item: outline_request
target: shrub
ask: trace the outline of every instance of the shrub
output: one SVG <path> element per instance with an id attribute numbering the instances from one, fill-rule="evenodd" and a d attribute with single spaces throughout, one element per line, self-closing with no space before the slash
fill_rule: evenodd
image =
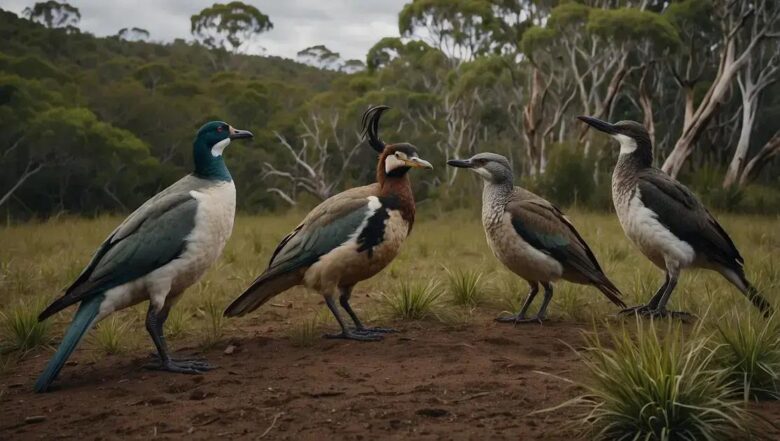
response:
<path id="1" fill-rule="evenodd" d="M 429 317 L 432 313 L 434 308 L 442 293 L 437 282 L 431 281 L 426 283 L 403 280 L 398 283 L 397 289 L 390 294 L 383 295 L 383 303 L 390 311 L 392 316 L 400 319 L 409 320 L 420 320 Z"/>
<path id="2" fill-rule="evenodd" d="M 630 332 L 624 325 L 621 329 L 609 329 L 609 341 L 605 345 L 596 333 L 586 336 L 587 347 L 580 353 L 589 377 L 579 384 L 586 389 L 586 394 L 557 407 L 572 405 L 585 409 L 585 413 L 573 423 L 589 431 L 590 440 L 707 440 L 742 439 L 746 435 L 761 436 L 755 429 L 759 421 L 757 416 L 744 408 L 743 401 L 734 399 L 735 385 L 729 380 L 730 372 L 725 369 L 713 369 L 713 360 L 716 354 L 707 338 L 685 338 L 678 323 L 668 322 L 664 338 L 660 336 L 653 324 L 637 319 L 637 333 Z"/>
<path id="3" fill-rule="evenodd" d="M 483 276 L 482 272 L 474 270 L 451 270 L 445 267 L 448 279 L 448 292 L 453 303 L 459 305 L 471 307 L 478 306 L 484 299 L 485 294 L 480 283 Z"/>

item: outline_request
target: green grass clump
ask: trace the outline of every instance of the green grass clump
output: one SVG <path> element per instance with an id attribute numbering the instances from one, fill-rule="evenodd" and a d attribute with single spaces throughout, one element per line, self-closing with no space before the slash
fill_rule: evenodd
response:
<path id="1" fill-rule="evenodd" d="M 226 323 L 226 319 L 223 314 L 224 308 L 224 302 L 214 296 L 208 296 L 202 304 L 200 311 L 206 322 L 202 329 L 201 344 L 205 347 L 210 347 L 220 341 L 224 334 Z"/>
<path id="2" fill-rule="evenodd" d="M 321 310 L 309 317 L 294 324 L 288 328 L 286 333 L 292 345 L 298 347 L 309 347 L 314 345 L 321 338 L 320 331 L 320 327 L 324 320 L 325 313 Z"/>
<path id="3" fill-rule="evenodd" d="M 3 350 L 16 350 L 25 351 L 48 344 L 50 338 L 51 320 L 38 321 L 38 315 L 46 305 L 42 299 L 32 300 L 26 300 L 22 299 L 17 302 L 6 311 L 0 311 L 0 333 L 3 337 Z"/>
<path id="4" fill-rule="evenodd" d="M 454 304 L 469 307 L 475 307 L 482 303 L 485 297 L 485 293 L 481 286 L 481 281 L 483 276 L 482 272 L 474 270 L 451 270 L 445 267 L 448 281 L 448 292 L 451 300 Z"/>
<path id="5" fill-rule="evenodd" d="M 119 354 L 125 351 L 129 347 L 128 340 L 129 328 L 135 321 L 127 314 L 114 314 L 102 321 L 97 325 L 92 339 L 95 346 L 106 354 L 111 355 Z"/>
<path id="6" fill-rule="evenodd" d="M 383 294 L 383 303 L 387 307 L 394 318 L 406 320 L 419 320 L 427 318 L 433 314 L 433 309 L 442 295 L 442 292 L 438 283 L 434 281 L 424 282 L 403 280 L 397 285 L 397 289 L 390 294 Z"/>
<path id="7" fill-rule="evenodd" d="M 780 399 L 780 326 L 776 317 L 764 318 L 752 313 L 744 314 L 732 313 L 730 318 L 716 322 L 717 332 L 715 339 L 719 365 L 728 369 L 734 382 L 742 388 L 744 400 L 751 398 L 767 398 Z"/>
<path id="8" fill-rule="evenodd" d="M 585 413 L 574 423 L 589 430 L 589 439 L 598 440 L 708 440 L 743 439 L 747 436 L 761 436 L 755 429 L 758 418 L 746 409 L 742 400 L 734 399 L 735 385 L 730 380 L 730 370 L 713 368 L 716 352 L 706 337 L 685 338 L 679 324 L 670 322 L 662 338 L 653 324 L 637 320 L 637 329 L 629 331 L 624 325 L 620 330 L 609 329 L 609 342 L 605 345 L 596 333 L 586 336 L 586 348 L 581 354 L 589 377 L 579 384 L 587 390 L 586 394 L 559 406 L 574 405 L 585 408 Z"/>

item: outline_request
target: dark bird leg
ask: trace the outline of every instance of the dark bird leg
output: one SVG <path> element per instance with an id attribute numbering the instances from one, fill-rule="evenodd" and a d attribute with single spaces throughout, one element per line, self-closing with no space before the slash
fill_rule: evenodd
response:
<path id="1" fill-rule="evenodd" d="M 546 317 L 546 311 L 550 302 L 551 302 L 553 295 L 553 290 L 552 285 L 548 282 L 544 282 L 542 283 L 544 290 L 544 296 L 542 304 L 538 313 L 537 314 L 536 319 L 540 324 Z"/>
<path id="2" fill-rule="evenodd" d="M 678 316 L 689 316 L 690 314 L 684 312 L 672 311 L 667 311 L 666 306 L 670 297 L 677 284 L 679 275 L 679 268 L 675 266 L 671 267 L 667 266 L 667 275 L 668 281 L 662 294 L 660 299 L 654 308 L 642 312 L 642 315 L 655 317 Z"/>
<path id="3" fill-rule="evenodd" d="M 669 282 L 669 275 L 667 271 L 665 274 L 665 280 L 661 287 L 657 291 L 651 299 L 646 305 L 639 305 L 627 308 L 620 311 L 619 314 L 643 314 L 656 309 L 664 293 Z"/>
<path id="4" fill-rule="evenodd" d="M 167 318 L 169 311 L 169 306 L 165 306 L 159 313 L 155 311 L 154 305 L 150 302 L 146 320 L 146 328 L 150 335 L 158 352 L 159 358 L 158 362 L 143 366 L 148 369 L 161 370 L 178 373 L 197 374 L 203 373 L 215 367 L 204 361 L 196 360 L 177 360 L 170 357 L 163 331 L 164 322 Z"/>
<path id="5" fill-rule="evenodd" d="M 529 282 L 530 288 L 526 299 L 518 314 L 514 316 L 512 315 L 505 317 L 497 317 L 495 320 L 502 323 L 520 323 L 527 322 L 526 315 L 527 311 L 538 292 L 539 288 L 538 283 L 534 282 Z M 534 318 L 530 321 L 536 321 Z"/>
<path id="6" fill-rule="evenodd" d="M 348 339 L 360 341 L 377 341 L 382 339 L 382 336 L 378 334 L 365 334 L 354 331 L 347 327 L 339 312 L 332 295 L 330 295 L 325 297 L 326 303 L 328 307 L 338 322 L 342 330 L 340 334 L 326 334 L 325 337 L 328 338 Z"/>
<path id="7" fill-rule="evenodd" d="M 397 332 L 397 330 L 391 328 L 369 327 L 365 327 L 357 316 L 349 303 L 349 301 L 354 284 L 353 286 L 346 286 L 340 287 L 340 293 L 339 301 L 343 309 L 349 314 L 355 325 L 355 331 L 360 334 L 381 334 Z"/>

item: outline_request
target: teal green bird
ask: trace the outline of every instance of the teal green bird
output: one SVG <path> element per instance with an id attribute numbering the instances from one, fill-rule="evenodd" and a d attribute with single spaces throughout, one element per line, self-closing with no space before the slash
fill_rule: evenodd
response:
<path id="1" fill-rule="evenodd" d="M 233 140 L 252 137 L 252 132 L 235 129 L 222 121 L 211 121 L 200 128 L 193 143 L 194 171 L 147 201 L 121 223 L 98 248 L 88 265 L 64 293 L 39 315 L 39 322 L 78 302 L 79 307 L 58 349 L 35 384 L 35 392 L 46 392 L 86 332 L 99 321 L 114 312 L 147 300 L 149 304 L 145 325 L 159 354 L 158 362 L 146 367 L 180 373 L 200 373 L 211 368 L 208 363 L 198 360 L 176 360 L 170 357 L 163 333 L 163 326 L 171 307 L 183 292 L 200 278 L 219 257 L 232 231 L 236 204 L 235 186 L 223 158 L 223 151 Z"/>

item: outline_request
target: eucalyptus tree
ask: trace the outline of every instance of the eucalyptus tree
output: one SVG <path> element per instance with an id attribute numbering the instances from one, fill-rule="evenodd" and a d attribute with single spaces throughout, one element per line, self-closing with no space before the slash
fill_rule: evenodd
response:
<path id="1" fill-rule="evenodd" d="M 685 118 L 681 134 L 663 164 L 662 169 L 674 177 L 678 175 L 686 160 L 692 153 L 698 141 L 727 98 L 739 73 L 750 62 L 751 58 L 760 56 L 762 44 L 765 40 L 780 38 L 776 30 L 780 17 L 780 11 L 775 2 L 766 0 L 746 1 L 716 0 L 686 0 L 679 3 L 671 3 L 667 13 L 680 31 L 689 26 L 714 34 L 713 41 L 701 50 L 710 51 L 717 57 L 717 67 L 712 78 L 708 78 L 706 90 L 701 99 L 696 102 L 692 90 L 685 95 Z M 683 46 L 696 45 L 699 35 L 683 32 L 684 37 Z M 688 66 L 695 66 L 694 62 L 689 62 Z M 709 24 L 706 20 L 713 20 Z"/>
<path id="2" fill-rule="evenodd" d="M 32 7 L 28 7 L 23 10 L 22 14 L 30 20 L 42 24 L 48 28 L 55 28 L 76 29 L 81 17 L 79 9 L 66 2 L 61 3 L 53 0 L 35 3 Z"/>
<path id="3" fill-rule="evenodd" d="M 225 51 L 235 53 L 243 52 L 255 44 L 258 36 L 264 32 L 273 29 L 273 24 L 268 16 L 264 14 L 254 6 L 237 1 L 227 3 L 216 3 L 191 16 L 191 33 L 196 40 L 208 48 L 218 51 Z M 212 64 L 216 68 L 218 63 L 212 57 Z"/>
<path id="4" fill-rule="evenodd" d="M 119 30 L 117 34 L 117 37 L 122 40 L 129 41 L 146 41 L 150 39 L 150 34 L 148 30 L 142 28 L 136 27 L 128 28 L 130 27 L 126 27 Z"/>
<path id="5" fill-rule="evenodd" d="M 324 45 L 314 45 L 297 52 L 297 58 L 301 63 L 316 67 L 321 69 L 338 70 L 340 66 L 340 54 L 331 50 Z"/>

